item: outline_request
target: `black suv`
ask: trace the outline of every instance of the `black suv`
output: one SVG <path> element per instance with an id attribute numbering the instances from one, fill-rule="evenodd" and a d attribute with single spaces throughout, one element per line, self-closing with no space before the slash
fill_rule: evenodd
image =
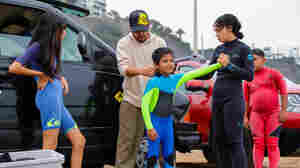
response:
<path id="1" fill-rule="evenodd" d="M 89 11 L 54 0 L 0 0 L 0 112 L 0 153 L 4 152 L 36 149 L 40 149 L 42 145 L 42 140 L 40 120 L 40 115 L 35 105 L 36 84 L 31 77 L 19 76 L 13 75 L 8 73 L 8 65 L 13 62 L 15 58 L 24 54 L 40 15 L 45 12 L 49 12 L 59 19 L 64 21 L 67 26 L 67 35 L 64 40 L 62 46 L 62 63 L 63 75 L 69 81 L 70 93 L 64 97 L 64 102 L 87 140 L 83 162 L 84 166 L 95 166 L 100 167 L 106 164 L 114 164 L 119 124 L 119 106 L 122 99 L 122 81 L 123 79 L 118 70 L 116 57 L 114 49 L 109 46 L 90 31 L 95 23 L 91 24 L 86 23 L 85 19 Z M 176 149 L 183 152 L 187 152 L 189 144 L 197 144 L 200 140 L 200 136 L 196 133 L 197 125 L 193 124 L 185 124 L 178 122 L 175 125 L 175 145 Z M 177 107 L 174 109 L 176 113 L 175 118 L 177 121 L 181 120 L 188 109 L 189 100 L 184 94 L 177 94 L 175 103 Z M 64 154 L 68 165 L 71 152 L 71 145 L 62 134 L 59 138 L 59 142 L 57 151 Z M 144 159 L 142 155 L 138 155 L 137 166 L 141 166 Z M 86 29 L 88 25 L 91 29 Z"/>
<path id="2" fill-rule="evenodd" d="M 50 12 L 56 17 L 64 20 L 67 25 L 67 35 L 63 43 L 63 53 L 62 60 L 63 74 L 69 82 L 70 88 L 70 94 L 64 97 L 65 104 L 78 124 L 87 141 L 84 158 L 84 165 L 94 165 L 101 166 L 105 163 L 114 163 L 116 141 L 118 130 L 118 112 L 122 78 L 118 72 L 114 50 L 82 25 L 64 12 L 62 10 L 69 11 L 73 10 L 67 6 L 53 7 L 53 5 L 33 0 L 0 0 L 0 110 L 0 152 L 17 151 L 41 148 L 42 141 L 39 111 L 35 108 L 35 95 L 36 89 L 35 82 L 29 77 L 12 75 L 7 72 L 9 64 L 17 57 L 23 55 L 29 42 L 40 15 L 45 12 Z M 59 143 L 57 151 L 64 154 L 68 163 L 71 152 L 71 145 L 62 134 L 59 138 Z"/>

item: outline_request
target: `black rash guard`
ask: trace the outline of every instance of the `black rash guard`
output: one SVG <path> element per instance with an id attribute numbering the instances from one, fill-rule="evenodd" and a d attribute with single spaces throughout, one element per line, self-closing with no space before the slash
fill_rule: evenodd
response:
<path id="1" fill-rule="evenodd" d="M 210 62 L 210 64 L 216 63 L 218 58 L 221 53 L 227 54 L 230 58 L 230 64 L 226 67 L 222 68 L 218 70 L 217 79 L 214 86 L 214 96 L 220 97 L 224 97 L 231 96 L 237 94 L 243 93 L 242 90 L 242 80 L 252 81 L 254 77 L 253 57 L 251 53 L 251 49 L 245 44 L 237 39 L 231 42 L 227 42 L 217 47 Z M 208 75 L 199 79 L 211 79 L 215 72 L 213 72 Z"/>
<path id="2" fill-rule="evenodd" d="M 223 44 L 216 48 L 210 64 L 216 63 L 220 54 L 223 53 L 230 57 L 230 64 L 226 67 L 222 68 L 218 70 L 216 82 L 215 82 L 213 91 L 212 108 L 212 128 L 213 136 L 210 136 L 210 142 L 217 155 L 217 168 L 223 167 L 234 168 L 247 168 L 247 160 L 245 151 L 243 145 L 243 121 L 245 109 L 245 104 L 243 96 L 243 87 L 242 82 L 243 80 L 252 81 L 254 77 L 253 57 L 250 48 L 239 40 L 235 40 Z M 199 79 L 209 79 L 214 75 L 214 71 L 208 75 Z"/>

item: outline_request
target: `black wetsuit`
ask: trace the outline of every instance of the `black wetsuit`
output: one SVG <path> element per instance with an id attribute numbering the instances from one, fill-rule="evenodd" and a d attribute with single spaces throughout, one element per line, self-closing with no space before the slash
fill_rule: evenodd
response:
<path id="1" fill-rule="evenodd" d="M 243 80 L 252 81 L 254 76 L 253 58 L 250 48 L 239 40 L 236 40 L 224 43 L 216 48 L 210 64 L 216 63 L 220 54 L 223 53 L 230 57 L 230 63 L 228 66 L 218 70 L 217 78 L 213 89 L 212 114 L 213 146 L 217 154 L 217 168 L 247 168 L 247 160 L 245 151 L 243 145 L 243 121 L 245 109 L 245 105 L 243 93 L 243 87 L 242 82 Z M 211 73 L 202 79 L 210 79 L 215 73 Z"/>

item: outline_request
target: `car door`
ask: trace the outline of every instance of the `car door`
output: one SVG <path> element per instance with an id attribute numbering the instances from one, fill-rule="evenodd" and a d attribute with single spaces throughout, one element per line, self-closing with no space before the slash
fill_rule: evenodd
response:
<path id="1" fill-rule="evenodd" d="M 98 31 L 102 31 L 99 26 L 96 18 L 91 18 L 87 17 L 79 18 L 74 17 L 74 20 L 79 23 L 84 27 L 89 29 L 91 31 L 86 35 L 86 40 L 81 40 L 87 42 L 87 55 L 85 56 L 93 62 L 93 70 L 96 74 L 94 82 L 90 87 L 96 99 L 95 100 L 96 108 L 92 115 L 95 120 L 94 124 L 98 127 L 106 127 L 102 141 L 104 146 L 104 159 L 106 163 L 113 164 L 115 163 L 116 146 L 118 134 L 119 126 L 119 106 L 122 99 L 122 84 L 123 78 L 118 71 L 116 55 L 115 54 L 115 50 L 109 46 L 94 34 L 98 34 Z M 82 44 L 83 48 L 86 44 Z"/>
<path id="2" fill-rule="evenodd" d="M 93 123 L 94 127 L 99 128 L 103 128 L 103 134 L 101 140 L 101 144 L 103 145 L 102 152 L 106 154 L 102 157 L 106 163 L 114 164 L 115 160 L 115 155 L 119 124 L 119 106 L 122 99 L 122 81 L 123 79 L 118 70 L 117 65 L 117 60 L 113 50 L 109 49 L 98 40 L 91 34 L 87 36 L 88 47 L 87 54 L 87 58 L 93 62 L 92 67 L 93 72 L 94 71 L 95 75 L 94 79 L 89 88 L 94 98 L 95 110 L 89 110 L 89 114 L 87 114 L 93 118 Z"/>
<path id="3" fill-rule="evenodd" d="M 0 18 L 0 112 L 0 152 L 22 150 L 33 147 L 34 132 L 33 127 L 39 126 L 39 114 L 34 105 L 34 91 L 32 79 L 20 76 L 16 76 L 8 73 L 8 66 L 17 57 L 23 55 L 26 49 L 27 45 L 31 39 L 30 33 L 37 21 L 38 17 L 42 12 L 41 10 L 30 8 L 15 4 L 13 5 L 4 2 L 0 2 L 0 9 L 1 13 Z"/>

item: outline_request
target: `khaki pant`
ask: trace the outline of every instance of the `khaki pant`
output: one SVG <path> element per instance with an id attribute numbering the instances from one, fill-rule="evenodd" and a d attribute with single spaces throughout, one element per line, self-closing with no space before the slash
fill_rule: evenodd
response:
<path id="1" fill-rule="evenodd" d="M 123 101 L 120 106 L 120 120 L 119 118 L 120 126 L 118 139 L 117 146 L 117 152 L 115 168 L 134 168 L 135 166 L 136 157 L 139 144 L 144 132 L 144 122 L 142 116 L 141 109 L 125 101 Z"/>

